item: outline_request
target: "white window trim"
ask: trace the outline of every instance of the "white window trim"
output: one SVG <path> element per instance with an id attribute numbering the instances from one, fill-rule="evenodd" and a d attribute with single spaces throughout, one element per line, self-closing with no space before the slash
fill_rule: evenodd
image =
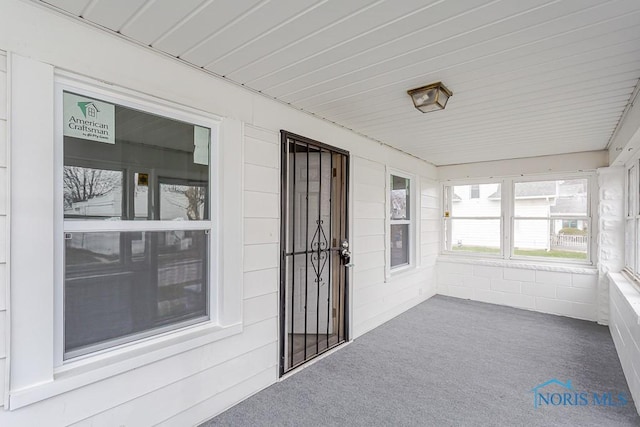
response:
<path id="1" fill-rule="evenodd" d="M 385 175 L 386 179 L 385 190 L 385 281 L 404 274 L 410 273 L 418 267 L 417 262 L 419 258 L 417 241 L 419 241 L 419 225 L 420 221 L 419 217 L 421 201 L 417 198 L 420 193 L 418 177 L 413 174 L 387 166 Z M 392 222 L 390 213 L 391 207 L 391 195 L 390 180 L 392 175 L 411 180 L 409 193 L 410 201 L 410 220 L 394 220 L 393 224 L 409 224 L 409 263 L 393 268 L 391 266 L 391 250 L 390 243 Z"/>
<path id="2" fill-rule="evenodd" d="M 25 171 L 39 171 L 38 182 L 55 182 L 55 195 L 45 186 L 35 192 L 46 196 L 40 212 L 29 212 L 29 220 L 13 221 L 11 228 L 12 236 L 19 236 L 23 242 L 37 242 L 40 235 L 55 236 L 52 249 L 46 244 L 34 252 L 40 264 L 53 266 L 53 272 L 33 271 L 32 261 L 25 256 L 25 244 L 12 253 L 12 289 L 26 288 L 15 293 L 12 308 L 16 314 L 13 332 L 18 331 L 12 350 L 9 409 L 15 409 L 242 332 L 242 286 L 237 286 L 242 280 L 242 220 L 231 216 L 242 211 L 242 151 L 237 150 L 238 144 L 219 144 L 218 140 L 242 141 L 242 125 L 236 120 L 222 119 L 218 116 L 125 89 L 111 86 L 66 72 L 56 71 L 51 66 L 16 56 L 12 62 L 11 90 L 22 95 L 11 103 L 13 124 L 10 144 L 32 148 L 12 151 L 13 174 L 11 193 L 18 194 L 35 187 L 25 176 Z M 63 277 L 62 253 L 63 245 L 62 232 L 63 228 L 61 175 L 62 163 L 61 99 L 55 96 L 65 85 L 107 101 L 111 99 L 123 105 L 134 105 L 143 110 L 210 127 L 212 131 L 211 161 L 211 224 L 212 242 L 210 254 L 213 265 L 210 276 L 210 319 L 204 322 L 149 337 L 74 359 L 61 365 L 61 286 L 57 285 Z M 38 126 L 32 126 L 33 113 L 29 99 L 38 99 Z M 222 231 L 232 225 L 235 235 L 226 237 Z M 33 304 L 33 294 L 40 295 L 38 304 Z M 38 227 L 32 227 L 32 221 L 44 220 Z M 221 227 L 218 218 L 225 218 L 225 228 Z M 225 201 L 224 206 L 217 203 L 223 196 Z M 39 151 L 38 146 L 51 148 Z M 154 225 L 143 225 L 153 230 Z M 225 244 L 225 253 L 219 250 Z"/>
<path id="3" fill-rule="evenodd" d="M 64 366 L 73 366 L 75 361 L 95 358 L 101 355 L 108 355 L 112 350 L 129 347 L 137 342 L 160 335 L 167 334 L 192 326 L 203 324 L 218 325 L 217 296 L 218 282 L 216 274 L 218 263 L 218 251 L 217 244 L 218 234 L 217 223 L 211 220 L 189 221 L 110 221 L 98 220 L 76 221 L 65 221 L 63 215 L 63 156 L 64 148 L 63 125 L 63 92 L 70 92 L 118 105 L 203 127 L 210 128 L 209 173 L 210 218 L 219 218 L 218 205 L 218 180 L 215 174 L 219 160 L 218 140 L 219 118 L 201 114 L 168 104 L 159 106 L 151 98 L 121 94 L 103 87 L 79 82 L 59 76 L 55 83 L 55 164 L 54 169 L 55 181 L 55 249 L 54 256 L 56 269 L 54 314 L 55 318 L 54 346 L 56 372 Z M 122 344 L 116 344 L 123 339 L 113 339 L 113 345 L 105 343 L 102 348 L 64 360 L 64 320 L 64 267 L 64 233 L 77 232 L 168 231 L 166 230 L 206 230 L 209 235 L 209 272 L 208 295 L 206 320 L 199 319 L 189 322 L 185 322 L 185 326 L 176 328 L 166 327 L 166 332 L 143 331 Z"/>
<path id="4" fill-rule="evenodd" d="M 447 257 L 458 258 L 462 257 L 469 258 L 500 259 L 510 262 L 555 265 L 563 264 L 581 266 L 595 266 L 595 240 L 593 226 L 595 222 L 594 217 L 597 208 L 596 187 L 597 183 L 594 172 L 580 172 L 578 173 L 527 175 L 503 177 L 496 179 L 485 179 L 451 180 L 442 183 L 441 187 L 442 201 L 442 220 L 441 224 L 442 236 L 440 255 Z M 515 199 L 513 196 L 516 183 L 526 182 L 562 180 L 569 179 L 587 179 L 589 188 L 589 199 L 587 217 L 577 216 L 575 218 L 583 218 L 588 221 L 589 239 L 587 246 L 587 260 L 558 259 L 517 255 L 513 254 L 514 221 L 515 223 L 514 208 Z M 445 223 L 446 219 L 444 213 L 451 210 L 450 202 L 445 195 L 446 188 L 458 185 L 489 184 L 487 183 L 501 183 L 501 246 L 500 255 L 481 254 L 451 251 L 446 249 Z M 470 219 L 475 219 L 470 217 L 464 217 Z M 487 219 L 478 217 L 477 219 Z"/>
<path id="5" fill-rule="evenodd" d="M 640 159 L 635 155 L 633 161 L 628 162 L 625 166 L 624 187 L 624 233 L 625 249 L 623 273 L 633 287 L 640 292 L 640 251 L 638 250 L 640 235 L 638 224 L 640 224 Z M 629 221 L 633 221 L 634 227 L 633 243 L 631 250 L 632 265 L 627 264 L 627 249 L 626 245 L 627 225 Z M 630 171 L 634 168 L 634 182 L 630 182 Z"/>
<path id="6" fill-rule="evenodd" d="M 505 255 L 504 247 L 505 235 L 504 226 L 505 222 L 504 207 L 502 201 L 505 195 L 504 192 L 505 183 L 503 179 L 472 179 L 468 180 L 464 180 L 448 181 L 441 184 L 441 198 L 442 208 L 441 221 L 442 239 L 440 247 L 440 255 L 450 255 L 456 257 L 489 258 L 494 259 L 503 259 Z M 502 242 L 499 254 L 493 254 L 465 252 L 459 252 L 447 249 L 446 245 L 447 239 L 447 234 L 445 224 L 447 219 L 476 219 L 481 220 L 500 219 L 500 241 Z M 452 197 L 445 194 L 446 188 L 461 185 L 482 185 L 485 184 L 500 184 L 501 192 L 501 215 L 493 217 L 455 217 L 451 215 L 452 209 Z M 449 216 L 445 216 L 444 212 L 449 212 Z"/>

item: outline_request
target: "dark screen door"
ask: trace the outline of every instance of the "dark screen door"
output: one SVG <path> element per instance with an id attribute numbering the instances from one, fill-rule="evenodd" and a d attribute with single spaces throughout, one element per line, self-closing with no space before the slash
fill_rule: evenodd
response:
<path id="1" fill-rule="evenodd" d="M 280 371 L 281 375 L 347 340 L 347 268 L 349 261 L 349 249 L 347 224 L 348 152 L 296 135 L 282 131 L 281 254 L 281 310 Z"/>

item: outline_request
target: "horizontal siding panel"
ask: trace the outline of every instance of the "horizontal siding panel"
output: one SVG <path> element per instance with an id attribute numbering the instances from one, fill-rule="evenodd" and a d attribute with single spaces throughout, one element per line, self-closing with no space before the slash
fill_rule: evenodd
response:
<path id="1" fill-rule="evenodd" d="M 413 286 L 381 299 L 376 300 L 364 306 L 360 307 L 354 309 L 354 313 L 356 336 L 377 326 L 394 317 L 401 312 L 415 305 L 419 300 L 419 287 Z"/>
<path id="2" fill-rule="evenodd" d="M 251 191 L 244 191 L 244 218 L 279 218 L 280 206 L 280 194 L 255 192 Z"/>
<path id="3" fill-rule="evenodd" d="M 421 245 L 421 254 L 423 258 L 437 256 L 439 253 L 439 245 L 437 244 L 425 244 Z"/>
<path id="4" fill-rule="evenodd" d="M 5 389 L 5 379 L 6 359 L 4 358 L 0 358 L 0 408 L 4 407 Z"/>
<path id="5" fill-rule="evenodd" d="M 354 310 L 372 303 L 376 301 L 386 301 L 395 298 L 395 295 L 403 292 L 408 289 L 413 289 L 421 286 L 426 281 L 424 271 L 422 271 L 413 275 L 405 277 L 401 282 L 392 282 L 383 283 L 358 290 L 358 292 L 354 294 Z M 384 310 L 383 306 L 377 308 Z M 390 307 L 391 305 L 386 306 Z"/>
<path id="6" fill-rule="evenodd" d="M 354 201 L 354 217 L 356 221 L 360 219 L 366 219 L 385 218 L 385 205 L 382 203 L 365 202 L 361 201 Z"/>
<path id="7" fill-rule="evenodd" d="M 360 158 L 356 158 L 354 170 L 354 180 L 355 184 L 362 183 L 384 188 L 386 187 L 386 174 L 384 166 L 380 164 L 365 160 Z"/>
<path id="8" fill-rule="evenodd" d="M 0 242 L 5 242 L 7 241 L 6 234 L 6 223 L 7 219 L 6 216 L 0 216 Z M 0 244 L 0 264 L 5 264 L 7 260 L 6 253 L 6 245 L 4 244 Z"/>
<path id="9" fill-rule="evenodd" d="M 355 270 L 356 272 L 378 267 L 385 265 L 385 251 L 376 251 L 378 252 L 373 252 L 355 255 L 352 259 L 355 265 Z"/>
<path id="10" fill-rule="evenodd" d="M 278 314 L 278 297 L 277 293 L 272 293 L 244 300 L 243 321 L 245 326 L 251 325 L 277 316 Z"/>
<path id="11" fill-rule="evenodd" d="M 279 267 L 279 244 L 263 244 L 261 245 L 255 245 L 245 246 L 244 251 L 244 272 L 248 271 L 261 270 L 271 268 Z"/>
<path id="12" fill-rule="evenodd" d="M 354 236 L 362 236 L 381 235 L 385 234 L 385 219 L 357 219 L 354 223 Z"/>
<path id="13" fill-rule="evenodd" d="M 421 197 L 423 198 L 428 197 L 437 199 L 440 195 L 440 186 L 437 182 L 423 179 L 421 182 Z"/>
<path id="14" fill-rule="evenodd" d="M 244 244 L 251 244 L 278 243 L 280 238 L 279 231 L 280 222 L 278 219 L 268 218 L 246 218 L 244 221 Z"/>
<path id="15" fill-rule="evenodd" d="M 5 120 L 7 119 L 7 73 L 4 71 L 0 71 L 0 119 Z"/>
<path id="16" fill-rule="evenodd" d="M 7 281 L 6 264 L 2 263 L 0 266 L 0 311 L 5 310 L 7 306 L 6 301 L 6 289 Z"/>
<path id="17" fill-rule="evenodd" d="M 279 168 L 279 159 L 280 153 L 279 146 L 274 144 L 255 139 L 246 136 L 245 141 L 244 159 L 245 163 L 272 168 Z"/>
<path id="18" fill-rule="evenodd" d="M 378 251 L 385 251 L 385 239 L 383 235 L 376 235 L 372 236 L 363 236 L 355 237 L 352 247 L 355 254 L 359 254 Z"/>
<path id="19" fill-rule="evenodd" d="M 385 194 L 385 188 L 382 186 L 378 186 L 362 183 L 355 183 L 354 187 L 353 196 L 354 200 L 359 201 L 372 202 L 385 203 L 386 199 Z"/>
<path id="20" fill-rule="evenodd" d="M 8 201 L 7 192 L 7 169 L 4 167 L 0 167 L 0 215 L 7 215 L 7 199 Z"/>
<path id="21" fill-rule="evenodd" d="M 278 292 L 279 287 L 280 273 L 278 268 L 270 268 L 272 269 L 258 270 L 244 273 L 243 279 L 244 289 L 244 298 L 247 299 L 271 293 Z"/>
<path id="22" fill-rule="evenodd" d="M 439 211 L 441 207 L 440 200 L 438 197 L 434 197 L 422 196 L 421 199 L 421 208 L 431 208 L 435 209 Z"/>
<path id="23" fill-rule="evenodd" d="M 4 335 L 7 331 L 7 312 L 3 310 L 4 311 L 0 311 L 0 358 L 4 358 L 7 356 L 6 352 Z M 0 387 L 4 384 L 0 383 Z"/>
<path id="24" fill-rule="evenodd" d="M 115 408 L 174 383 L 178 383 L 203 371 L 215 370 L 218 365 L 239 360 L 241 356 L 260 348 L 277 342 L 277 320 L 273 318 L 244 328 L 242 333 L 166 359 L 139 368 L 128 372 L 51 398 L 37 404 L 32 411 L 16 411 L 11 413 L 11 421 L 20 426 L 40 426 L 45 419 L 55 420 L 61 425 L 69 425 L 91 417 L 104 411 L 108 408 Z M 177 396 L 188 396 L 188 394 L 174 394 L 173 399 Z M 209 392 L 214 393 L 201 387 L 195 387 Z"/>
<path id="25" fill-rule="evenodd" d="M 439 241 L 439 233 L 428 231 L 426 232 L 422 232 L 421 235 L 421 242 L 422 244 L 433 243 L 438 243 Z"/>
<path id="26" fill-rule="evenodd" d="M 246 124 L 245 127 L 245 137 L 249 137 L 255 139 L 273 144 L 279 145 L 280 141 L 280 134 L 267 129 L 262 128 Z"/>
<path id="27" fill-rule="evenodd" d="M 109 427 L 117 425 L 128 425 L 132 426 L 156 424 L 183 410 L 185 401 L 190 402 L 199 402 L 224 391 L 232 387 L 240 381 L 244 381 L 274 366 L 277 361 L 277 343 L 271 343 L 186 379 L 170 385 L 76 424 L 76 426 Z"/>
<path id="28" fill-rule="evenodd" d="M 0 119 L 0 167 L 7 167 L 7 123 L 5 119 Z"/>
<path id="29" fill-rule="evenodd" d="M 360 289 L 366 288 L 370 286 L 374 286 L 384 282 L 385 278 L 385 270 L 384 266 L 382 267 L 377 267 L 370 269 L 362 271 L 355 271 L 353 276 L 354 278 L 354 286 L 353 286 L 356 297 Z"/>
<path id="30" fill-rule="evenodd" d="M 421 223 L 421 232 L 423 233 L 428 232 L 439 233 L 441 221 L 439 220 L 423 220 Z"/>
<path id="31" fill-rule="evenodd" d="M 244 177 L 244 182 L 245 190 L 252 191 L 270 193 L 279 193 L 280 189 L 280 175 L 278 170 L 270 167 L 266 167 L 248 164 L 245 164 Z"/>
<path id="32" fill-rule="evenodd" d="M 176 427 L 198 425 L 225 411 L 239 402 L 251 396 L 257 391 L 261 390 L 273 384 L 277 381 L 277 370 L 274 368 L 268 368 L 258 374 L 251 377 L 203 401 L 199 402 L 195 405 L 187 410 L 178 414 L 174 417 L 159 423 L 157 427 Z"/>
<path id="33" fill-rule="evenodd" d="M 422 205 L 421 210 L 422 219 L 439 219 L 440 215 L 440 209 L 438 206 L 434 205 L 435 206 L 430 206 L 426 207 Z"/>

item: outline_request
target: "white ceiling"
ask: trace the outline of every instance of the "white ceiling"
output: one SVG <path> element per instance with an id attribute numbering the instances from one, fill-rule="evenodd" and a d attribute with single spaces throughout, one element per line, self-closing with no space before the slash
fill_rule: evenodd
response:
<path id="1" fill-rule="evenodd" d="M 46 0 L 48 4 L 250 88 L 439 165 L 463 163 L 605 149 L 640 78 L 640 1 L 636 0 L 376 0 Z M 445 111 L 423 114 L 414 109 L 406 90 L 441 80 L 454 92 Z"/>

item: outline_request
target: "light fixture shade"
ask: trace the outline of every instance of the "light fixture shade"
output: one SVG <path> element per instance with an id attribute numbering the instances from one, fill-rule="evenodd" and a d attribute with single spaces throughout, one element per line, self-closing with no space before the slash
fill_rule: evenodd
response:
<path id="1" fill-rule="evenodd" d="M 438 82 L 422 87 L 410 90 L 408 92 L 412 99 L 415 107 L 423 113 L 444 109 L 447 103 L 448 99 L 452 96 L 452 92 L 440 82 Z"/>

